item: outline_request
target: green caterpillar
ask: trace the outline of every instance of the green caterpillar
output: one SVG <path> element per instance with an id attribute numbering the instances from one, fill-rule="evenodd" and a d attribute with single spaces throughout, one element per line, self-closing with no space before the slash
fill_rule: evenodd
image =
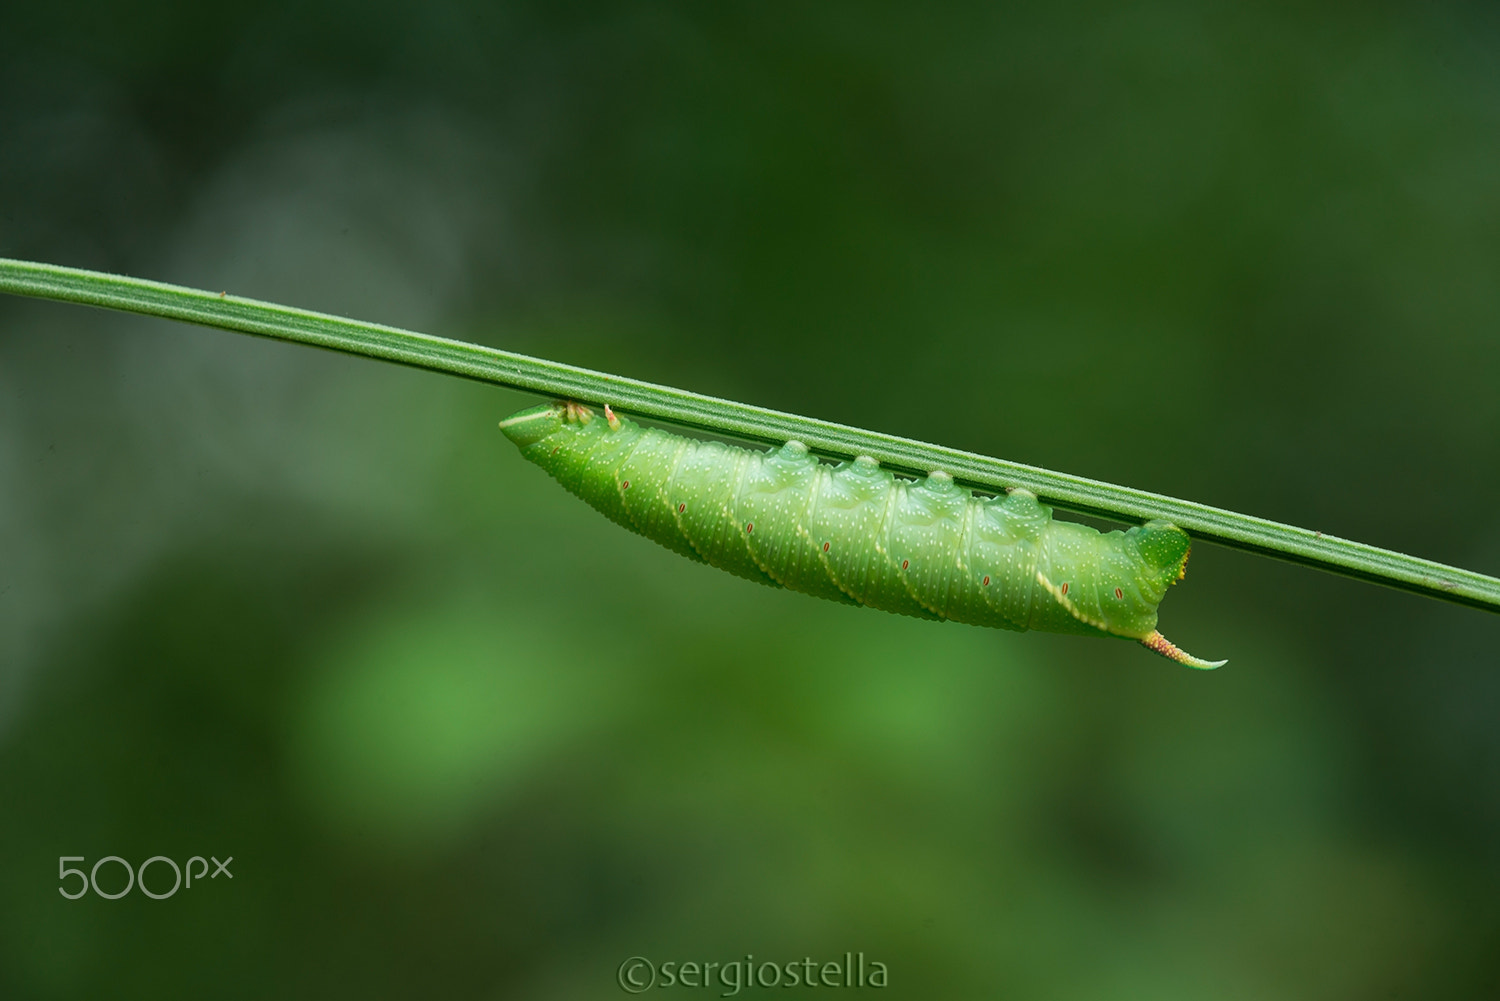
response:
<path id="1" fill-rule="evenodd" d="M 1016 488 L 1003 497 L 976 497 L 940 470 L 917 482 L 900 481 L 866 455 L 833 467 L 819 462 L 797 441 L 766 454 L 643 428 L 606 408 L 602 421 L 586 406 L 569 402 L 531 408 L 499 423 L 524 456 L 607 517 L 689 558 L 756 581 L 838 601 L 931 619 L 947 619 L 985 626 L 1128 638 L 1180 663 L 1206 669 L 1223 665 L 1189 656 L 1156 631 L 1157 608 L 1169 586 L 1182 578 L 1191 544 L 1185 531 L 1162 521 L 1104 534 L 1084 525 L 1057 521 L 1031 492 Z"/>

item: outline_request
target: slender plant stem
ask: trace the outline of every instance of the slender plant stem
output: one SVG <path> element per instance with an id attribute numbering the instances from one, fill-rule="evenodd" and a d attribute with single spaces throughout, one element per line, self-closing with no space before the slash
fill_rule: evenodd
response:
<path id="1" fill-rule="evenodd" d="M 1500 612 L 1500 579 L 1283 524 L 1152 493 L 890 435 L 738 403 L 481 346 L 295 308 L 135 278 L 0 258 L 0 291 L 150 315 L 355 354 L 551 396 L 616 407 L 631 414 L 703 431 L 776 445 L 796 438 L 821 455 L 845 458 L 866 453 L 893 470 L 915 474 L 942 468 L 967 485 L 991 492 L 1022 486 L 1057 508 L 1127 522 L 1165 518 L 1198 539 L 1469 606 Z"/>

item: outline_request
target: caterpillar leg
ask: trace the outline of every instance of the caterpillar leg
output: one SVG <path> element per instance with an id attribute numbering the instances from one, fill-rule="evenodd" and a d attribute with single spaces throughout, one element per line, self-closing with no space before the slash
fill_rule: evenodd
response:
<path id="1" fill-rule="evenodd" d="M 1142 645 L 1163 656 L 1190 667 L 1207 670 L 1215 669 L 1227 663 L 1227 660 L 1212 662 L 1193 657 L 1177 647 L 1158 631 L 1154 630 L 1140 641 Z"/>

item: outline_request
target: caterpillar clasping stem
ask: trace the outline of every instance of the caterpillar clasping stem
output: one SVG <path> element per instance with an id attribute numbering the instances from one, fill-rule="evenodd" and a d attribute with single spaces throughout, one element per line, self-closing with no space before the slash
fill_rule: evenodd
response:
<path id="1" fill-rule="evenodd" d="M 1183 665 L 1204 669 L 1221 665 L 1187 655 L 1156 631 L 1158 604 L 1184 571 L 1190 540 L 1182 529 L 1162 520 L 1107 534 L 1081 524 L 1053 520 L 1051 509 L 1028 490 L 1016 487 L 997 497 L 977 496 L 940 469 L 922 478 L 897 477 L 866 455 L 835 466 L 820 462 L 800 441 L 764 453 L 643 428 L 603 405 L 603 422 L 583 403 L 561 401 L 510 416 L 500 427 L 527 457 L 615 522 L 692 559 L 767 585 L 911 616 L 1016 630 L 1028 629 L 1130 639 Z"/>

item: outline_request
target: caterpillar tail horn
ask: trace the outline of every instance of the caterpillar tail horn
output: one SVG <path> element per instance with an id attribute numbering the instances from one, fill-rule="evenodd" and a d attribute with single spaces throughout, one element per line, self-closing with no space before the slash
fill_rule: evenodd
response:
<path id="1" fill-rule="evenodd" d="M 1140 641 L 1142 645 L 1161 655 L 1177 662 L 1196 669 L 1209 670 L 1215 669 L 1227 663 L 1227 659 L 1218 661 L 1206 661 L 1188 654 L 1176 646 L 1158 631 L 1154 630 Z"/>

